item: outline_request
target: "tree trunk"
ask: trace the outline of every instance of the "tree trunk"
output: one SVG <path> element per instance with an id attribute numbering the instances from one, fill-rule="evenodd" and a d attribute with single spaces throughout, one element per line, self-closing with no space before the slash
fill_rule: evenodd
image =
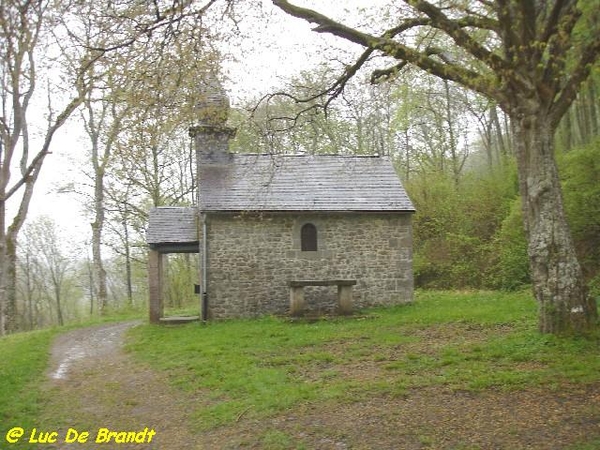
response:
<path id="1" fill-rule="evenodd" d="M 597 110 L 598 96 L 596 90 L 595 79 L 591 77 L 588 81 L 587 95 L 589 112 L 590 122 L 590 141 L 599 134 L 598 114 Z"/>
<path id="2" fill-rule="evenodd" d="M 105 315 L 107 311 L 107 295 L 106 272 L 103 265 L 101 250 L 101 241 L 104 216 L 103 211 L 96 208 L 96 220 L 91 224 L 92 228 L 92 247 L 93 269 L 96 287 L 97 309 L 100 315 Z"/>
<path id="3" fill-rule="evenodd" d="M 62 327 L 63 325 L 64 327 L 64 321 L 62 308 L 61 301 L 61 294 L 60 290 L 61 290 L 60 284 L 56 283 L 54 287 L 55 293 L 55 298 L 57 314 L 58 325 Z"/>
<path id="4" fill-rule="evenodd" d="M 126 278 L 127 294 L 128 304 L 131 308 L 133 305 L 133 295 L 132 278 L 131 257 L 131 253 L 129 237 L 128 226 L 126 219 L 123 220 L 124 234 L 125 260 L 126 270 Z"/>
<path id="5" fill-rule="evenodd" d="M 6 214 L 4 197 L 4 193 L 0 190 L 0 336 L 6 335 L 6 307 L 7 265 L 6 249 L 5 228 L 5 220 Z"/>
<path id="6" fill-rule="evenodd" d="M 9 234 L 6 238 L 6 274 L 5 299 L 6 329 L 7 333 L 12 333 L 16 332 L 18 328 L 17 319 L 16 277 L 16 269 L 17 261 L 16 252 L 17 248 L 16 237 Z"/>
<path id="7" fill-rule="evenodd" d="M 25 265 L 24 269 L 25 273 L 25 282 L 26 298 L 28 313 L 29 331 L 34 330 L 34 311 L 33 290 L 31 276 L 31 256 L 28 250 L 25 256 Z"/>
<path id="8" fill-rule="evenodd" d="M 508 146 L 505 142 L 505 138 L 503 134 L 503 130 L 499 120 L 497 110 L 495 105 L 490 108 L 490 120 L 492 123 L 492 128 L 494 128 L 496 136 L 495 142 L 496 150 L 496 158 L 499 163 L 503 164 L 507 155 L 509 154 Z"/>
<path id="9" fill-rule="evenodd" d="M 16 321 L 17 317 L 16 298 L 16 235 L 11 231 L 6 231 L 5 224 L 6 211 L 4 202 L 0 202 L 0 335 L 2 335 L 16 331 L 17 325 Z"/>
<path id="10" fill-rule="evenodd" d="M 88 259 L 87 265 L 89 282 L 90 296 L 90 307 L 89 311 L 91 317 L 92 316 L 94 311 L 95 286 L 94 281 L 94 277 L 92 264 Z"/>
<path id="11" fill-rule="evenodd" d="M 539 304 L 539 328 L 542 333 L 565 334 L 575 334 L 584 333 L 594 327 L 597 319 L 597 312 L 595 300 L 589 296 L 580 265 L 576 256 L 564 209 L 558 173 L 555 161 L 553 140 L 555 131 L 544 113 L 537 112 L 521 115 L 513 114 L 512 118 L 516 134 L 515 141 L 518 165 L 520 192 L 522 199 L 524 224 L 528 239 L 528 250 L 534 294 Z M 544 111 L 541 107 L 535 111 Z"/>
<path id="12" fill-rule="evenodd" d="M 104 179 L 107 154 L 106 152 L 103 158 L 103 163 L 99 159 L 98 138 L 99 134 L 90 132 L 92 139 L 92 160 L 94 168 L 94 222 L 91 223 L 92 233 L 92 259 L 93 273 L 95 281 L 95 286 L 98 312 L 101 316 L 107 314 L 107 275 L 103 264 L 102 253 L 102 243 L 103 231 L 105 220 L 104 187 Z M 93 123 L 92 119 L 89 123 Z"/>
<path id="13" fill-rule="evenodd" d="M 566 153 L 572 149 L 573 145 L 573 126 L 571 118 L 572 113 L 570 108 L 565 114 L 561 122 L 560 127 L 562 130 L 562 151 Z"/>

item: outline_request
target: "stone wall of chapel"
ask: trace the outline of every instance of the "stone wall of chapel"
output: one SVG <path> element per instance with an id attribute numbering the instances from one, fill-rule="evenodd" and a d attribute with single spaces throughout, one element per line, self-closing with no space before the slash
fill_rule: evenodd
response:
<path id="1" fill-rule="evenodd" d="M 292 215 L 274 214 L 241 216 L 210 214 L 207 221 L 208 243 L 208 279 L 209 315 L 214 318 L 249 317 L 270 314 L 285 314 L 289 312 L 289 280 L 324 279 L 357 279 L 353 294 L 355 308 L 411 302 L 413 294 L 411 215 L 407 214 L 322 214 Z M 307 307 L 309 311 L 331 312 L 336 307 L 337 287 L 305 287 Z M 306 223 L 312 223 L 317 227 L 318 248 L 317 252 L 302 252 L 300 244 L 300 228 Z"/>

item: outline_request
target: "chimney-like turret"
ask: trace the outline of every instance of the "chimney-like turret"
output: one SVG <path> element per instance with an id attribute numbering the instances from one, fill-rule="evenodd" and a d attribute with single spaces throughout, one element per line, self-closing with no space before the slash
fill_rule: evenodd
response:
<path id="1" fill-rule="evenodd" d="M 198 101 L 195 107 L 197 124 L 190 128 L 189 133 L 194 140 L 198 164 L 223 164 L 229 160 L 229 140 L 235 133 L 234 129 L 226 126 L 230 107 L 229 99 L 215 72 L 211 70 L 205 72 L 198 90 Z"/>

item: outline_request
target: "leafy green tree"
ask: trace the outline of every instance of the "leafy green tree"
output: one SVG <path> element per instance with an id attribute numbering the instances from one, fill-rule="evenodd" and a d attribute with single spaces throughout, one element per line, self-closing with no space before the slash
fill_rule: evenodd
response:
<path id="1" fill-rule="evenodd" d="M 474 99 L 469 99 L 466 90 L 453 83 L 427 76 L 419 76 L 412 71 L 410 73 L 397 78 L 397 118 L 398 126 L 405 130 L 406 141 L 403 145 L 410 146 L 410 156 L 415 171 L 437 173 L 451 176 L 457 187 L 470 153 L 470 140 L 469 133 L 474 121 L 473 113 L 476 108 Z"/>
<path id="2" fill-rule="evenodd" d="M 418 287 L 441 288 L 498 288 L 494 276 L 498 263 L 498 254 L 501 248 L 497 236 L 509 211 L 510 206 L 517 194 L 514 179 L 509 169 L 502 171 L 470 171 L 462 176 L 460 184 L 456 186 L 451 173 L 445 175 L 422 173 L 412 178 L 405 184 L 418 212 L 413 217 L 414 231 L 414 262 L 415 282 Z"/>
<path id="3" fill-rule="evenodd" d="M 385 28 L 383 32 L 373 32 L 373 27 L 361 29 L 343 24 L 311 9 L 296 6 L 285 0 L 273 0 L 274 4 L 288 14 L 316 24 L 314 31 L 333 35 L 361 46 L 366 49 L 340 78 L 345 79 L 357 72 L 375 54 L 391 59 L 390 66 L 375 71 L 372 77 L 390 76 L 408 66 L 414 66 L 444 80 L 455 82 L 496 102 L 510 118 L 513 129 L 524 223 L 528 244 L 533 290 L 539 305 L 539 330 L 546 333 L 583 333 L 595 327 L 597 322 L 597 309 L 595 301 L 588 293 L 566 218 L 554 152 L 554 135 L 559 124 L 600 55 L 600 6 L 596 1 L 556 0 L 543 2 L 507 0 L 468 2 L 452 1 L 443 5 L 423 0 L 407 0 L 386 9 L 392 24 L 382 19 L 379 28 Z M 412 39 L 416 30 L 420 36 L 433 36 L 429 41 Z"/>

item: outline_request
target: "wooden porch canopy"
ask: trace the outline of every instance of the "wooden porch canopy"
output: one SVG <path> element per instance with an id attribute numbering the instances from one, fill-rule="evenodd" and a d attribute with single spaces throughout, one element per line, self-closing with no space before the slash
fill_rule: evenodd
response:
<path id="1" fill-rule="evenodd" d="M 164 281 L 164 274 L 163 265 L 164 255 L 170 253 L 199 253 L 198 213 L 196 208 L 190 207 L 158 207 L 150 210 L 146 238 L 149 248 L 148 270 L 149 282 L 149 314 L 151 323 L 159 323 L 164 313 L 163 291 Z"/>

